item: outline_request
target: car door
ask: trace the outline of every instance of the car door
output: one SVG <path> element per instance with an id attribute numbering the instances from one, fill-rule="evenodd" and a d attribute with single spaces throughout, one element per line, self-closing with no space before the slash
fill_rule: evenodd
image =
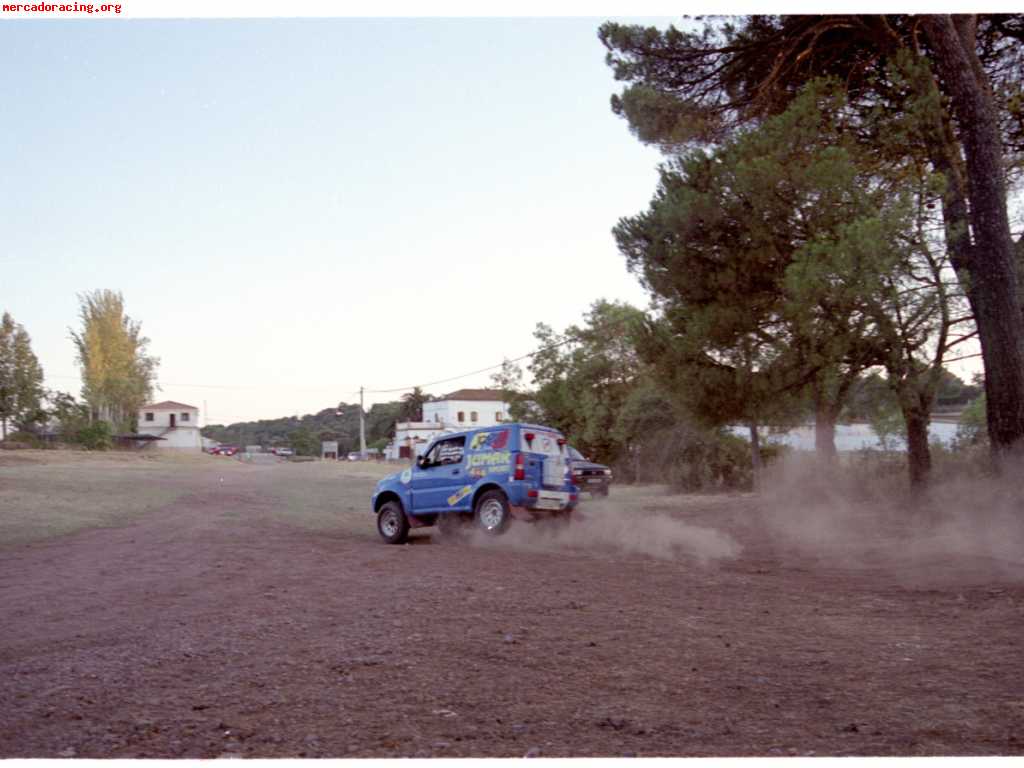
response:
<path id="1" fill-rule="evenodd" d="M 465 435 L 438 440 L 427 452 L 422 463 L 414 468 L 412 476 L 413 514 L 446 511 L 465 507 L 465 500 L 471 489 L 464 467 Z"/>

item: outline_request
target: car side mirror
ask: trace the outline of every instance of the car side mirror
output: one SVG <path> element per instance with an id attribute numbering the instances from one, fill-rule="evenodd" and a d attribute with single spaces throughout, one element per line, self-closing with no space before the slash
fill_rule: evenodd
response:
<path id="1" fill-rule="evenodd" d="M 421 455 L 416 458 L 416 464 L 420 469 L 424 468 L 428 465 L 428 461 L 426 456 Z"/>

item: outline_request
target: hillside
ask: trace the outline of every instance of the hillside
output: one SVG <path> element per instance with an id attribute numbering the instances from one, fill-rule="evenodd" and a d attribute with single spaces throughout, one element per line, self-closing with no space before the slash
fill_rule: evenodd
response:
<path id="1" fill-rule="evenodd" d="M 340 454 L 359 449 L 359 405 L 342 403 L 336 407 L 326 408 L 316 413 L 268 420 L 235 423 L 228 425 L 214 424 L 202 428 L 201 435 L 222 443 L 238 445 L 261 445 L 265 447 L 290 446 L 301 454 L 318 455 L 321 440 L 338 440 Z M 366 439 L 368 447 L 382 447 L 392 434 L 402 406 L 399 401 L 372 405 L 366 416 Z"/>

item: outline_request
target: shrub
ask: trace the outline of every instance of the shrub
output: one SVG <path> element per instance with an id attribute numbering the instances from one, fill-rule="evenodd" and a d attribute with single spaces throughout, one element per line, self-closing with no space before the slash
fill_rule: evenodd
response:
<path id="1" fill-rule="evenodd" d="M 960 450 L 971 446 L 987 444 L 988 440 L 987 428 L 986 401 L 984 394 L 971 402 L 962 412 L 959 421 L 954 446 Z"/>
<path id="2" fill-rule="evenodd" d="M 40 448 L 44 447 L 43 441 L 36 435 L 30 432 L 22 430 L 18 430 L 8 434 L 5 442 L 14 445 L 18 445 L 23 447 L 36 448 Z"/>
<path id="3" fill-rule="evenodd" d="M 79 430 L 76 437 L 77 441 L 84 447 L 89 450 L 106 450 L 112 447 L 112 434 L 110 424 L 104 421 L 98 421 L 93 424 Z"/>
<path id="4" fill-rule="evenodd" d="M 727 490 L 751 487 L 751 464 L 749 443 L 744 439 L 720 430 L 703 430 L 689 425 L 681 425 L 656 433 L 646 442 L 642 456 L 645 467 L 644 475 L 684 491 Z"/>

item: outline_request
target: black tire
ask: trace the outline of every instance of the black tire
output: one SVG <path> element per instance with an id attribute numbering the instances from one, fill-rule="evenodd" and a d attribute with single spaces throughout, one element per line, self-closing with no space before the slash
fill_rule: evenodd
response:
<path id="1" fill-rule="evenodd" d="M 409 524 L 401 505 L 396 501 L 388 501 L 380 507 L 377 517 L 377 529 L 382 538 L 389 544 L 401 544 L 408 540 Z"/>
<path id="2" fill-rule="evenodd" d="M 503 533 L 507 528 L 511 519 L 511 513 L 507 498 L 501 490 L 490 490 L 485 492 L 478 497 L 474 506 L 474 516 L 478 527 L 486 533 L 496 535 Z"/>

